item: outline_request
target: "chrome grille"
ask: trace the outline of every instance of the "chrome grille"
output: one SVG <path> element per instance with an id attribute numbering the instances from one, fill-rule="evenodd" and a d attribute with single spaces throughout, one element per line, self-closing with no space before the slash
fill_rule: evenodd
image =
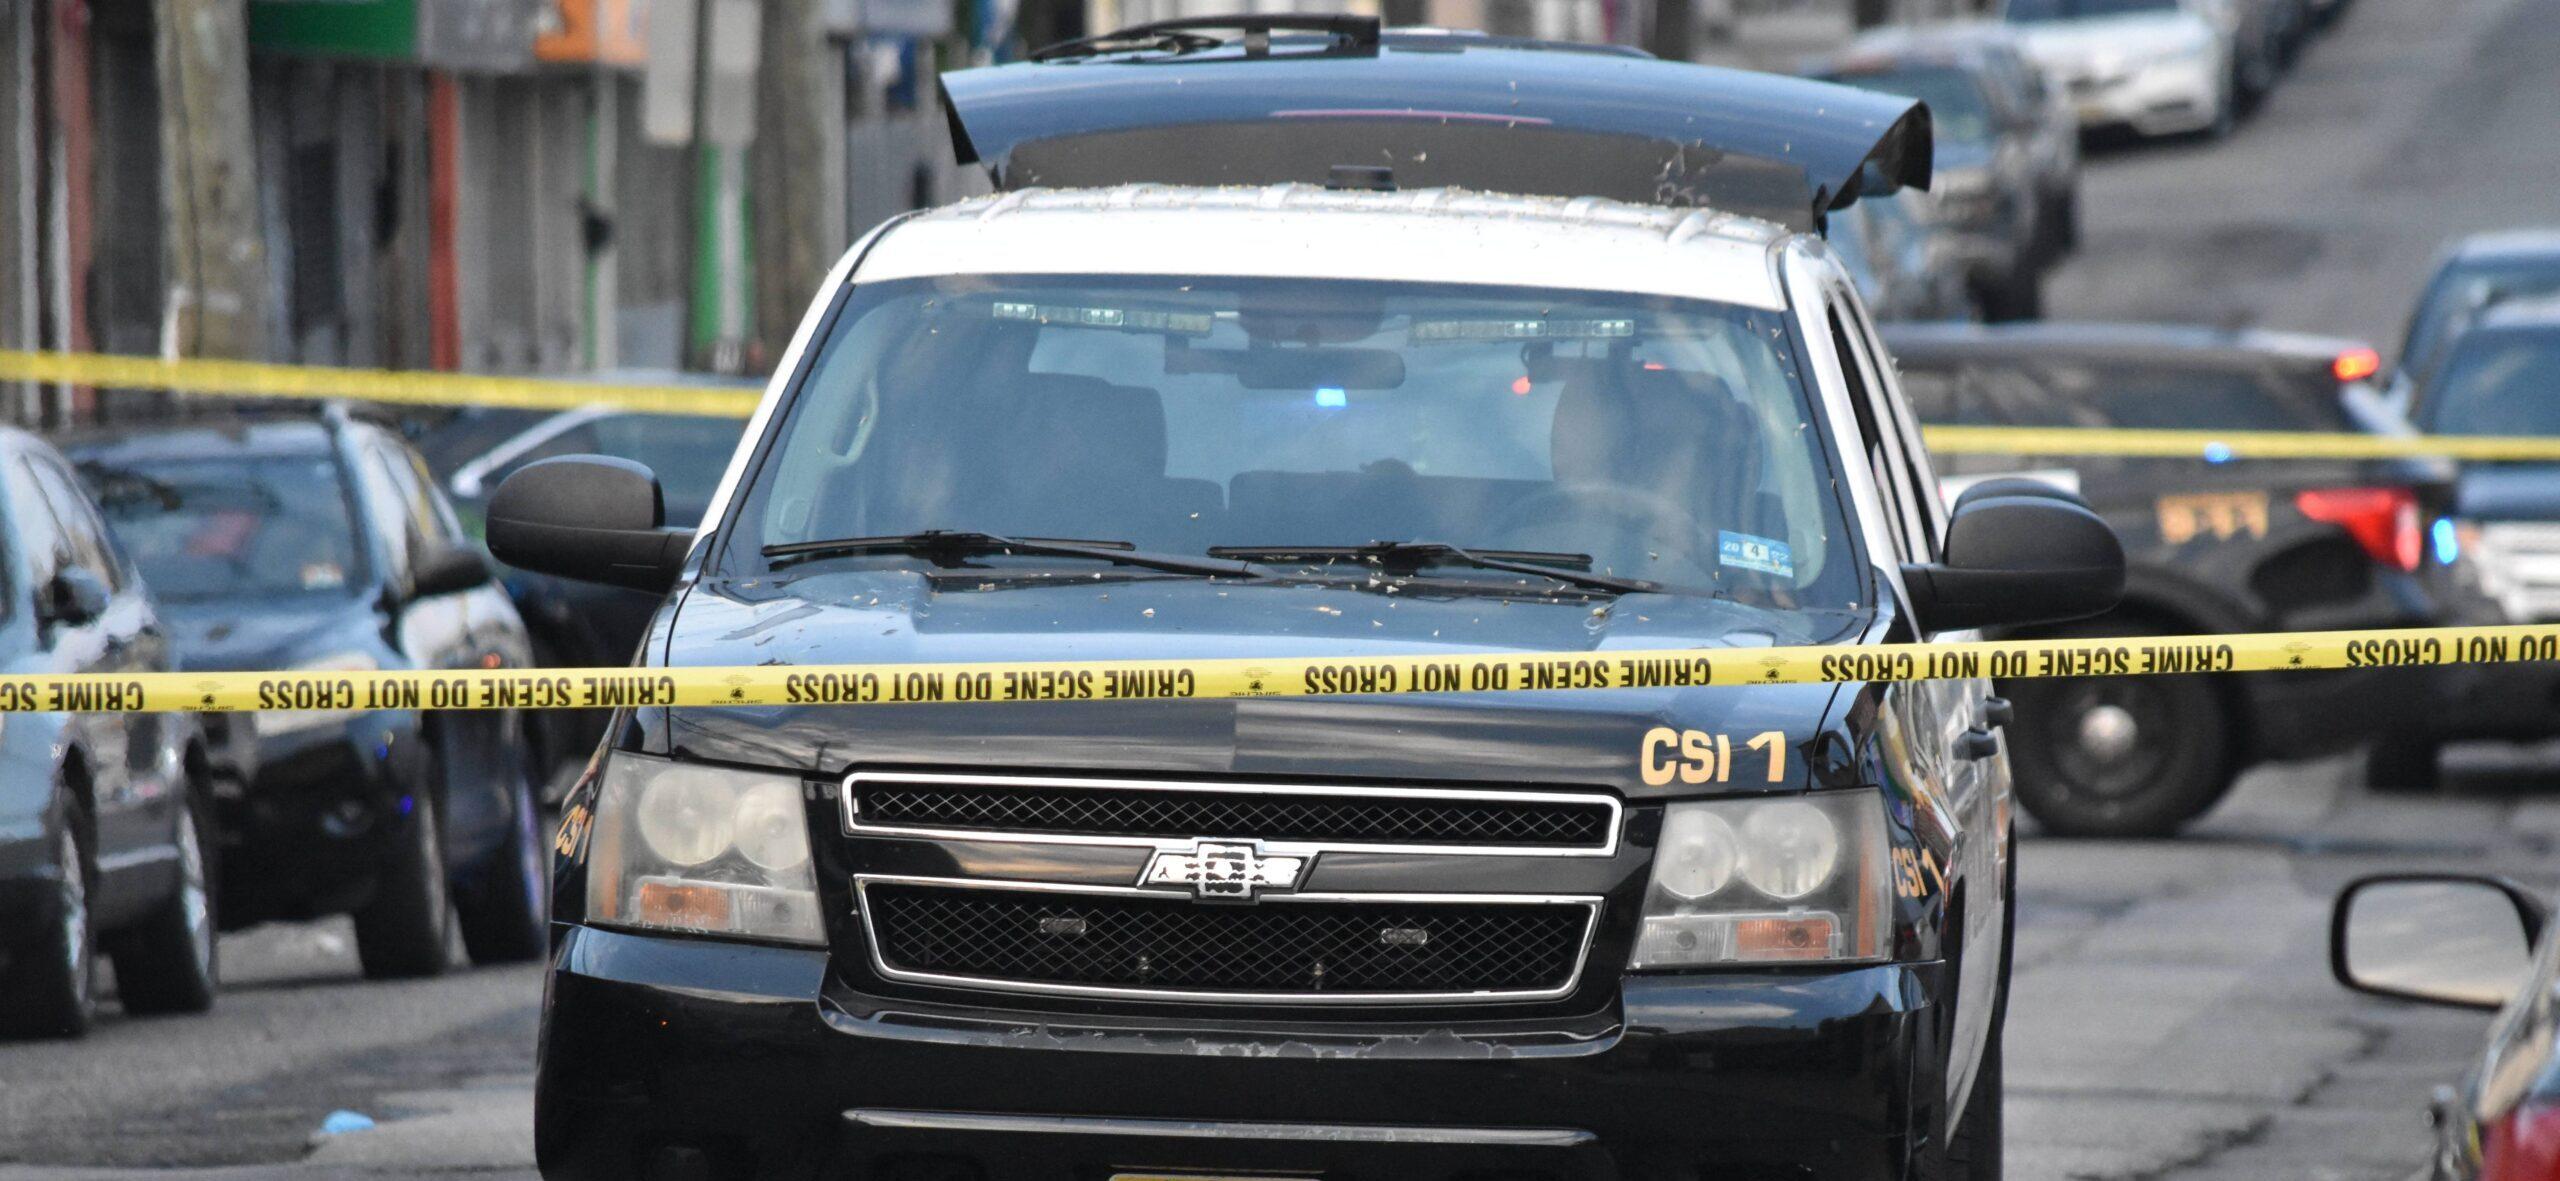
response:
<path id="1" fill-rule="evenodd" d="M 1171 999 L 1316 1003 L 1529 999 L 1565 995 L 1575 986 L 1597 912 L 1598 900 L 1586 898 L 1282 896 L 1254 905 L 1223 905 L 1140 891 L 1105 891 L 905 879 L 865 879 L 857 882 L 876 969 L 893 979 L 1039 991 Z"/>
<path id="2" fill-rule="evenodd" d="M 2517 622 L 2542 622 L 2560 619 L 2560 524 L 2513 522 L 2484 523 L 2475 560 L 2482 565 L 2483 586 L 2499 597 L 2509 616 Z"/>
<path id="3" fill-rule="evenodd" d="M 1391 847 L 1428 850 L 1569 851 L 1604 854 L 1614 849 L 1619 806 L 1614 798 L 1595 794 L 1387 788 L 1342 788 L 857 771 L 846 783 L 852 829 L 939 834 L 1001 834 L 1009 839 L 1246 840 L 1343 848 Z"/>

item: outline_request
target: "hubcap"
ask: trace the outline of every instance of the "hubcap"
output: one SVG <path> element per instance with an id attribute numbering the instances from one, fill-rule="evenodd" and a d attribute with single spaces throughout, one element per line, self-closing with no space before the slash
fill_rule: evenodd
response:
<path id="1" fill-rule="evenodd" d="M 193 812 L 182 812 L 178 827 L 178 850 L 182 879 L 179 901 L 189 940 L 191 954 L 210 977 L 214 951 L 214 938 L 205 861 Z"/>
<path id="2" fill-rule="evenodd" d="M 2079 741 L 2084 750 L 2096 760 L 2103 763 L 2111 763 L 2122 759 L 2133 750 L 2140 736 L 2140 724 L 2131 711 L 2118 704 L 2102 703 L 2092 707 L 2082 717 L 2079 724 Z"/>
<path id="3" fill-rule="evenodd" d="M 89 941 L 89 923 L 86 910 L 86 888 L 85 871 L 76 838 L 67 829 L 59 836 L 57 853 L 62 865 L 62 942 L 74 989 L 84 1000 L 88 989 L 90 952 Z"/>

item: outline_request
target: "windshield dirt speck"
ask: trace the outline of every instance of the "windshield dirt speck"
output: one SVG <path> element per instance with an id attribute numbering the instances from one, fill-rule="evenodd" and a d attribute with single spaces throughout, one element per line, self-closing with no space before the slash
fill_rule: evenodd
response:
<path id="1" fill-rule="evenodd" d="M 946 531 L 1107 542 L 1158 555 L 1250 548 L 1267 568 L 1320 567 L 1348 559 L 1271 551 L 1395 541 L 1524 556 L 1515 561 L 1787 609 L 1844 607 L 1858 600 L 1859 577 L 1781 314 L 1727 305 L 1616 294 L 1450 285 L 1214 277 L 969 277 L 865 284 L 847 304 L 793 401 L 734 523 L 721 572 L 748 577 L 774 568 L 761 554 L 798 543 Z M 1519 581 L 1523 576 L 1422 553 L 1432 578 Z M 913 564 L 919 555 L 873 550 L 829 560 Z"/>

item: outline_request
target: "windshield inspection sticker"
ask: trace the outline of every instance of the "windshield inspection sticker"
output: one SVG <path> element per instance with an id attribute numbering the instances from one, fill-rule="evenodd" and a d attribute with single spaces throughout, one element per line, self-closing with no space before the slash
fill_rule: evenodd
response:
<path id="1" fill-rule="evenodd" d="M 1782 577 L 1792 577 L 1794 573 L 1791 552 L 1786 542 L 1729 531 L 1719 531 L 1719 560 L 1723 568 L 1756 571 Z"/>

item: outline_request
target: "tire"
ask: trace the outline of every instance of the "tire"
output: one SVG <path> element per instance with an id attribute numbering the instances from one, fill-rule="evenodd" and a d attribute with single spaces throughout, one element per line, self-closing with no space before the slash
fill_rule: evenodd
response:
<path id="1" fill-rule="evenodd" d="M 1984 286 L 1979 301 L 1985 321 L 2002 322 L 2039 319 L 2042 314 L 2041 274 L 2033 265 L 2021 265 L 2010 273 Z"/>
<path id="2" fill-rule="evenodd" d="M 454 921 L 437 802 L 430 791 L 415 794 L 414 811 L 391 849 L 386 850 L 373 898 L 354 915 L 358 956 L 365 977 L 375 979 L 416 978 L 440 975 L 448 964 L 448 940 Z"/>
<path id="3" fill-rule="evenodd" d="M 523 962 L 540 958 L 547 951 L 548 857 L 540 835 L 540 816 L 529 774 L 532 758 L 519 737 L 514 757 L 502 761 L 516 769 L 511 775 L 512 816 L 499 846 L 489 853 L 476 879 L 454 896 L 463 940 L 469 959 L 477 965 Z"/>
<path id="4" fill-rule="evenodd" d="M 107 941 L 124 1009 L 131 1014 L 202 1013 L 212 1008 L 218 987 L 218 929 L 212 860 L 200 798 L 191 792 L 178 814 L 176 834 L 181 874 L 179 888 L 143 922 Z"/>
<path id="5" fill-rule="evenodd" d="M 2436 791 L 2441 782 L 2440 761 L 2441 743 L 2433 738 L 2388 736 L 2378 740 L 2366 753 L 2367 786 L 2374 791 L 2423 793 Z"/>
<path id="6" fill-rule="evenodd" d="M 2003 1167 L 2005 1088 L 2003 1066 L 2005 1030 L 1996 1023 L 1984 1044 L 1982 1058 L 1960 1123 L 1950 1138 L 1939 1176 L 1945 1181 L 2002 1181 Z"/>
<path id="7" fill-rule="evenodd" d="M 2071 190 L 2055 195 L 2050 204 L 2047 223 L 2050 227 L 2050 255 L 2058 259 L 2076 252 L 2082 244 L 2082 229 L 2078 195 L 2076 187 Z"/>
<path id="8" fill-rule="evenodd" d="M 2211 679 L 2194 675 L 2102 678 L 2063 678 L 2005 682 L 2001 691 L 2016 704 L 2010 746 L 2017 802 L 2050 832 L 2062 836 L 2119 838 L 2168 836 L 2220 800 L 2234 778 L 2234 737 L 2221 695 Z"/>
<path id="9" fill-rule="evenodd" d="M 41 937 L 14 949 L 5 971 L 0 973 L 0 1035 L 15 1037 L 77 1038 L 88 1032 L 95 1015 L 95 918 L 88 905 L 94 864 L 81 828 L 82 811 L 58 788 L 51 837 L 54 864 L 59 875 L 59 910 Z"/>

